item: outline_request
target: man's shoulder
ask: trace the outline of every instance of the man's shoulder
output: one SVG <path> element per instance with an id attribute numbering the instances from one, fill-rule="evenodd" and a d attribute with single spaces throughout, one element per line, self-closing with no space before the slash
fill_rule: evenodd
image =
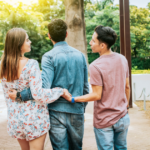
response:
<path id="1" fill-rule="evenodd" d="M 57 54 L 59 53 L 58 48 L 54 47 L 52 49 L 45 53 L 42 57 L 47 58 L 52 58 Z"/>
<path id="2" fill-rule="evenodd" d="M 95 66 L 100 63 L 102 62 L 100 61 L 102 61 L 100 57 L 99 57 L 91 63 L 90 66 Z"/>
<path id="3" fill-rule="evenodd" d="M 70 49 L 78 53 L 82 54 L 82 52 L 75 48 L 71 46 L 69 46 Z"/>
<path id="4" fill-rule="evenodd" d="M 127 58 L 123 55 L 119 53 L 116 53 L 115 51 L 115 55 L 120 58 L 123 59 L 127 60 L 125 59 Z"/>
<path id="5" fill-rule="evenodd" d="M 91 69 L 95 68 L 100 67 L 101 61 L 100 57 L 98 58 L 92 62 L 89 66 L 89 69 Z"/>
<path id="6" fill-rule="evenodd" d="M 117 53 L 118 55 L 119 60 L 118 58 L 118 60 L 122 61 L 123 63 L 128 64 L 128 62 L 125 56 L 121 54 Z"/>
<path id="7" fill-rule="evenodd" d="M 68 49 L 72 52 L 74 52 L 83 56 L 84 56 L 82 52 L 79 50 L 69 45 L 68 44 Z"/>
<path id="8" fill-rule="evenodd" d="M 84 56 L 83 53 L 76 49 L 71 46 L 67 45 L 67 46 L 68 47 L 64 46 L 59 47 L 61 46 L 58 47 L 54 47 L 43 55 L 45 57 L 53 57 L 58 54 L 60 54 L 61 51 L 62 53 L 64 48 L 65 50 L 67 48 L 69 51 L 74 52 L 80 55 Z"/>
<path id="9" fill-rule="evenodd" d="M 57 49 L 55 47 L 53 48 L 44 54 L 43 56 L 51 56 L 56 53 L 55 49 Z"/>

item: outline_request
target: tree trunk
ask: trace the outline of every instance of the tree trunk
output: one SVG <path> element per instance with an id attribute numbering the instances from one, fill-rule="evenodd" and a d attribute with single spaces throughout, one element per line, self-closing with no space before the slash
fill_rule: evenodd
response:
<path id="1" fill-rule="evenodd" d="M 65 0 L 65 19 L 68 26 L 68 36 L 66 40 L 69 45 L 77 49 L 83 53 L 85 55 L 87 63 L 88 63 L 87 54 L 87 45 L 85 32 L 85 28 L 84 13 L 84 4 L 83 6 L 84 1 L 82 0 Z"/>

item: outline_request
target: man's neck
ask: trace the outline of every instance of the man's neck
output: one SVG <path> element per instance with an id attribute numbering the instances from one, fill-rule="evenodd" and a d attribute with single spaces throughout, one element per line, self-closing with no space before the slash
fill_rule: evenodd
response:
<path id="1" fill-rule="evenodd" d="M 58 42 L 56 42 L 51 40 L 53 44 L 53 46 Z"/>
<path id="2" fill-rule="evenodd" d="M 114 52 L 110 49 L 103 52 L 104 53 L 99 53 L 100 56 L 105 55 L 109 55 L 113 53 Z"/>
<path id="3" fill-rule="evenodd" d="M 66 41 L 62 41 L 56 42 L 51 40 L 53 44 L 53 46 L 58 43 L 60 42 L 64 42 Z"/>

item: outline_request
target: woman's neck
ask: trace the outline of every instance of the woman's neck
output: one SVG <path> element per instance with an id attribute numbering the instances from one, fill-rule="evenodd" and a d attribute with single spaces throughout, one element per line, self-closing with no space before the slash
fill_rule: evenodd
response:
<path id="1" fill-rule="evenodd" d="M 21 54 L 20 59 L 24 59 L 27 58 L 23 55 L 25 54 Z"/>
<path id="2" fill-rule="evenodd" d="M 24 53 L 22 53 L 20 57 L 22 58 L 26 58 L 24 56 Z"/>

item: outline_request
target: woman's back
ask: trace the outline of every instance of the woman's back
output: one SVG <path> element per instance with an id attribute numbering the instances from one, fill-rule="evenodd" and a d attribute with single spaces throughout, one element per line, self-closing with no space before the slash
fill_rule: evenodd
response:
<path id="1" fill-rule="evenodd" d="M 19 61 L 18 71 L 17 69 L 18 73 L 17 71 L 18 78 L 18 80 L 24 68 L 28 62 L 29 59 L 25 57 L 21 57 Z"/>
<path id="2" fill-rule="evenodd" d="M 16 138 L 17 135 L 21 140 L 21 136 L 23 140 L 25 137 L 28 141 L 30 138 L 30 140 L 40 136 L 47 132 L 49 130 L 50 126 L 49 127 L 50 122 L 48 113 L 47 104 L 44 104 L 37 101 L 33 101 L 21 102 L 12 101 L 8 96 L 8 91 L 13 88 L 14 89 L 18 90 L 16 91 L 21 91 L 26 88 L 28 88 L 30 87 L 29 83 L 30 81 L 30 77 L 31 69 L 33 65 L 35 62 L 35 60 L 31 59 L 29 59 L 26 63 L 22 69 L 18 80 L 14 80 L 13 82 L 6 82 L 6 80 L 4 77 L 2 80 L 2 84 L 6 101 L 7 105 L 7 109 L 8 109 L 7 113 L 8 119 L 8 131 L 9 135 Z M 35 78 L 32 73 L 32 78 Z M 19 129 L 21 128 L 22 130 Z"/>
<path id="3" fill-rule="evenodd" d="M 5 92 L 7 92 L 7 90 L 14 89 L 15 89 L 19 92 L 26 88 L 29 88 L 29 77 L 30 69 L 33 64 L 35 60 L 31 59 L 28 59 L 24 65 L 24 62 L 19 64 L 20 65 L 18 71 L 18 79 L 11 82 L 7 82 L 5 77 L 4 79 L 3 77 L 2 81 L 2 85 L 5 86 Z"/>

